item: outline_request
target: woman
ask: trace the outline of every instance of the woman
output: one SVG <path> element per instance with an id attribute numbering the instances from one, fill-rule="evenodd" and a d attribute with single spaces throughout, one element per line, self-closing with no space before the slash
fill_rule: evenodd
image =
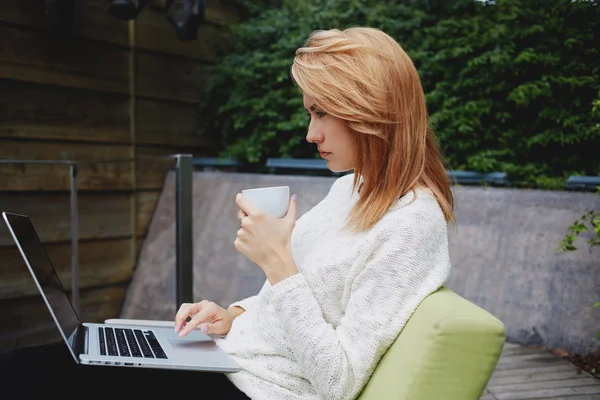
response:
<path id="1" fill-rule="evenodd" d="M 202 332 L 225 336 L 216 342 L 239 362 L 243 370 L 226 376 L 241 393 L 253 399 L 353 399 L 358 396 L 378 363 L 421 301 L 445 283 L 450 270 L 447 239 L 447 221 L 453 221 L 453 197 L 435 138 L 429 127 L 424 95 L 418 74 L 409 57 L 394 40 L 382 31 L 370 28 L 353 28 L 344 30 L 317 31 L 309 37 L 304 47 L 297 50 L 291 71 L 294 81 L 303 93 L 305 111 L 311 117 L 306 140 L 314 144 L 333 172 L 354 171 L 336 180 L 327 197 L 296 221 L 296 197 L 292 196 L 286 218 L 276 219 L 259 212 L 238 193 L 240 227 L 234 246 L 264 271 L 267 279 L 260 292 L 225 309 L 208 301 L 182 305 L 176 315 L 175 329 L 182 337 L 200 325 Z"/>
<path id="2" fill-rule="evenodd" d="M 216 342 L 237 360 L 243 370 L 229 374 L 108 367 L 89 367 L 75 364 L 63 345 L 23 349 L 5 356 L 0 364 L 4 390 L 10 387 L 26 395 L 58 393 L 78 398 L 78 391 L 67 390 L 72 387 L 88 391 L 113 385 L 120 395 L 150 396 L 168 386 L 176 396 L 234 400 L 353 399 L 358 396 L 383 354 L 388 349 L 420 302 L 446 282 L 450 268 L 445 221 L 453 221 L 453 198 L 433 133 L 429 130 L 424 95 L 416 69 L 401 47 L 385 33 L 368 27 L 314 32 L 296 53 L 291 73 L 304 98 L 304 106 L 311 119 L 306 139 L 315 145 L 332 172 L 354 171 L 338 179 L 322 201 L 296 221 L 296 198 L 292 196 L 287 215 L 279 220 L 266 216 L 238 195 L 240 227 L 234 246 L 262 269 L 267 278 L 260 292 L 225 309 L 209 301 L 181 305 L 175 319 L 175 331 L 184 336 L 199 325 L 204 332 L 222 336 Z M 33 383 L 23 386 L 22 380 Z"/>

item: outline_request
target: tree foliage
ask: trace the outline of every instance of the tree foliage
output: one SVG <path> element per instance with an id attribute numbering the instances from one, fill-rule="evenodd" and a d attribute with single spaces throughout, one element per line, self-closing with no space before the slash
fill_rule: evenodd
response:
<path id="1" fill-rule="evenodd" d="M 219 139 L 223 154 L 260 166 L 267 157 L 315 157 L 315 149 L 304 142 L 308 121 L 303 109 L 301 95 L 291 82 L 289 71 L 296 50 L 313 30 L 357 26 L 370 26 L 382 29 L 396 39 L 414 60 L 424 85 L 432 126 L 440 139 L 445 154 L 452 168 L 480 171 L 506 171 L 513 181 L 529 186 L 548 187 L 562 186 L 565 177 L 571 174 L 598 175 L 600 130 L 600 13 L 597 1 L 575 0 L 504 0 L 490 1 L 458 0 L 450 2 L 438 0 L 265 0 L 251 10 L 250 17 L 233 28 L 234 49 L 220 57 L 207 88 L 205 99 L 200 108 L 201 120 L 204 131 Z"/>

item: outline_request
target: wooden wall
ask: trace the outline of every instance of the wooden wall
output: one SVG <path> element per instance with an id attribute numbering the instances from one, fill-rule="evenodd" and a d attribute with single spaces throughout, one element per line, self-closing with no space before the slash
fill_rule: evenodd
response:
<path id="1" fill-rule="evenodd" d="M 210 141 L 197 132 L 197 105 L 202 95 L 202 88 L 214 60 L 216 47 L 227 35 L 227 26 L 236 20 L 236 11 L 219 0 L 207 0 L 206 22 L 200 27 L 198 41 L 180 42 L 160 7 L 147 6 L 134 22 L 121 21 L 107 14 L 107 0 L 76 1 L 75 22 L 70 34 L 62 36 L 48 34 L 44 0 L 4 0 L 0 4 L 0 159 L 72 160 L 100 160 L 188 153 L 213 157 L 217 149 L 209 149 Z M 80 267 L 80 313 L 85 320 L 98 321 L 118 316 L 126 288 L 132 276 L 137 252 L 143 239 L 167 170 L 174 166 L 173 161 L 138 161 L 134 163 L 98 164 L 81 168 L 79 177 Z M 58 165 L 0 165 L 0 210 L 30 215 L 66 287 L 70 289 L 69 167 Z M 5 226 L 0 223 L 0 353 L 12 348 L 58 339 L 57 332 Z"/>

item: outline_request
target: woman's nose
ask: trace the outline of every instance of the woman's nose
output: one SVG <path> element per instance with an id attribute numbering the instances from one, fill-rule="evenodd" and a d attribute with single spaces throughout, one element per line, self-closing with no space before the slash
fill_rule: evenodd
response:
<path id="1" fill-rule="evenodd" d="M 316 129 L 311 120 L 311 122 L 309 125 L 306 137 L 307 142 L 312 143 L 317 143 L 322 141 L 322 135 L 319 134 L 317 129 Z"/>

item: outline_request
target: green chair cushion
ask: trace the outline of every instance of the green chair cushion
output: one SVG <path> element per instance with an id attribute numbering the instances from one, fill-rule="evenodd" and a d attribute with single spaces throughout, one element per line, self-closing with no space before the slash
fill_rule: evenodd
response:
<path id="1" fill-rule="evenodd" d="M 455 293 L 447 287 L 443 287 L 422 301 L 396 340 L 381 360 L 358 400 L 475 400 L 480 398 L 496 366 L 506 339 L 506 331 L 502 322 L 488 312 Z"/>

